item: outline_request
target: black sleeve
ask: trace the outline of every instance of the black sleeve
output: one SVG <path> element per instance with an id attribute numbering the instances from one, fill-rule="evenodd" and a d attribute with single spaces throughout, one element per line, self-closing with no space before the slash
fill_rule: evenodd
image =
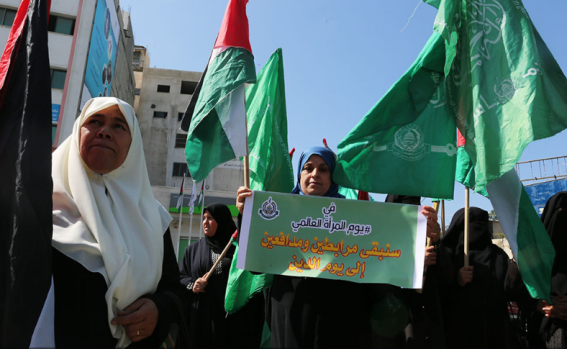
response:
<path id="1" fill-rule="evenodd" d="M 532 298 L 524 283 L 521 275 L 515 260 L 509 264 L 505 284 L 505 289 L 508 300 L 516 302 L 521 309 L 528 315 L 532 313 L 536 309 L 538 301 L 537 299 Z"/>
<path id="2" fill-rule="evenodd" d="M 178 308 L 183 297 L 184 290 L 182 286 L 179 282 L 179 272 L 173 247 L 169 228 L 164 235 L 164 254 L 162 268 L 162 275 L 156 291 L 154 294 L 144 297 L 151 299 L 156 305 L 158 309 L 158 322 L 153 334 L 149 337 L 139 342 L 133 343 L 132 347 L 159 347 L 165 340 L 169 332 L 171 323 L 178 321 L 178 311 L 184 311 Z M 178 302 L 174 299 L 177 297 Z"/>
<path id="3" fill-rule="evenodd" d="M 187 246 L 183 257 L 178 266 L 179 274 L 180 274 L 178 283 L 179 282 L 182 287 L 188 290 L 192 290 L 193 285 L 196 280 L 191 273 L 191 251 L 194 244 Z"/>

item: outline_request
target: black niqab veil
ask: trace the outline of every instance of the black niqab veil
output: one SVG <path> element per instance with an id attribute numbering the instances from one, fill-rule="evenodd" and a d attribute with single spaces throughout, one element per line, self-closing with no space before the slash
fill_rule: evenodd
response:
<path id="1" fill-rule="evenodd" d="M 541 219 L 549 235 L 555 249 L 556 254 L 552 271 L 552 276 L 551 295 L 559 293 L 567 296 L 567 190 L 556 194 L 551 197 L 546 204 Z M 562 335 L 564 344 L 567 339 L 567 321 L 552 319 L 546 317 L 542 321 L 541 328 L 547 341 L 552 337 L 557 330 L 561 328 L 563 331 Z"/>
<path id="2" fill-rule="evenodd" d="M 441 247 L 450 258 L 442 263 L 436 264 L 440 268 L 446 268 L 452 274 L 450 287 L 446 289 L 447 293 L 444 297 L 443 308 L 447 343 L 447 347 L 460 347 L 464 346 L 481 347 L 508 347 L 507 331 L 510 326 L 504 284 L 508 267 L 508 256 L 504 251 L 492 243 L 487 211 L 472 206 L 469 211 L 469 265 L 473 267 L 473 278 L 472 282 L 462 287 L 458 285 L 457 278 L 458 272 L 464 265 L 464 209 L 457 211 L 446 234 L 441 241 Z"/>
<path id="3" fill-rule="evenodd" d="M 204 210 L 204 212 L 209 212 L 213 217 L 217 223 L 217 229 L 215 234 L 211 237 L 205 236 L 206 241 L 209 247 L 216 253 L 221 253 L 229 242 L 232 235 L 236 229 L 236 225 L 233 220 L 230 210 L 226 205 L 217 203 L 207 206 Z M 233 249 L 230 249 L 228 257 L 230 258 L 233 254 Z"/>

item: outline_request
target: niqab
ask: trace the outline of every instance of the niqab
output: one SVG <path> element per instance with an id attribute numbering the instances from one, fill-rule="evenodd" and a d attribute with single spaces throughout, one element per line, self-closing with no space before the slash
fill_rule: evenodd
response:
<path id="1" fill-rule="evenodd" d="M 556 254 L 552 271 L 551 294 L 554 295 L 558 293 L 563 295 L 567 295 L 567 191 L 563 191 L 552 196 L 548 201 L 545 206 L 541 219 L 549 235 L 555 249 Z M 556 331 L 561 328 L 563 331 L 561 335 L 563 342 L 567 341 L 567 321 L 545 317 L 542 321 L 541 328 L 544 333 L 546 341 L 549 341 Z"/>

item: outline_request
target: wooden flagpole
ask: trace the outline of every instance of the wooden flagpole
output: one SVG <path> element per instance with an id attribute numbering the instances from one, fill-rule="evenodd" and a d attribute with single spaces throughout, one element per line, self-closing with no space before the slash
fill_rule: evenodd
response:
<path id="1" fill-rule="evenodd" d="M 243 157 L 244 163 L 244 185 L 246 188 L 250 188 L 250 179 L 249 172 L 250 174 L 249 163 L 249 157 L 248 136 L 247 120 L 246 105 L 246 100 L 244 97 L 245 113 L 245 128 L 246 152 L 246 156 Z"/>
<path id="2" fill-rule="evenodd" d="M 436 201 L 434 202 L 433 203 L 433 208 L 436 212 L 437 215 L 439 211 L 440 201 Z M 428 247 L 431 246 L 431 240 L 428 236 L 427 241 L 427 245 Z"/>
<path id="3" fill-rule="evenodd" d="M 444 200 L 442 200 L 441 203 L 441 217 L 442 227 L 441 225 L 442 231 L 442 238 L 445 234 L 445 207 Z"/>
<path id="4" fill-rule="evenodd" d="M 235 231 L 231 237 L 231 238 L 219 257 L 212 267 L 209 271 L 204 278 L 206 282 L 210 278 L 217 266 L 220 262 L 223 259 L 230 248 L 233 242 L 236 238 L 238 231 Z"/>
<path id="5" fill-rule="evenodd" d="M 465 209 L 464 214 L 465 212 L 464 223 L 464 266 L 467 267 L 469 266 L 469 188 L 465 186 Z"/>

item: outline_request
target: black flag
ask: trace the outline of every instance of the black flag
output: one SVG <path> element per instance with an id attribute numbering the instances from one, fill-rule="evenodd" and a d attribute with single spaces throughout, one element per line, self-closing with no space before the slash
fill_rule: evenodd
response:
<path id="1" fill-rule="evenodd" d="M 52 195 L 51 164 L 51 99 L 50 68 L 48 52 L 48 36 L 49 0 L 22 0 L 11 30 L 0 64 L 0 259 L 0 348 L 29 347 L 51 285 Z"/>

